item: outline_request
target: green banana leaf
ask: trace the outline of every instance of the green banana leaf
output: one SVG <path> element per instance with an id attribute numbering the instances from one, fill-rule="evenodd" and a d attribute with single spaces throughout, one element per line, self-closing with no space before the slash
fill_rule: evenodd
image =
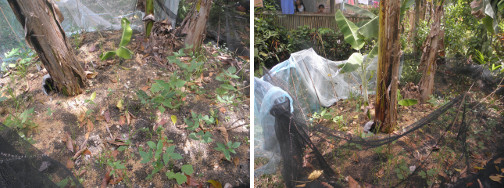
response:
<path id="1" fill-rule="evenodd" d="M 359 15 L 371 18 L 372 19 L 378 16 L 368 10 L 361 8 L 357 6 L 352 5 L 345 3 L 345 9 L 355 12 L 358 16 Z"/>
<path id="2" fill-rule="evenodd" d="M 360 50 L 364 45 L 364 40 L 360 37 L 359 36 L 359 31 L 358 33 L 359 28 L 352 22 L 345 18 L 344 14 L 339 10 L 337 11 L 335 15 L 335 19 L 341 31 L 344 35 L 344 41 L 351 45 L 353 49 L 358 50 Z"/>
<path id="3" fill-rule="evenodd" d="M 123 31 L 120 43 L 118 48 L 114 51 L 109 51 L 104 53 L 100 55 L 100 59 L 103 61 L 112 57 L 116 55 L 124 59 L 131 59 L 133 54 L 130 50 L 126 48 L 130 41 L 132 36 L 132 30 L 130 26 L 130 22 L 126 18 L 122 18 L 121 22 L 121 26 L 123 29 Z"/>
<path id="4" fill-rule="evenodd" d="M 360 53 L 353 53 L 349 58 L 346 63 L 339 65 L 341 75 L 342 74 L 352 72 L 358 69 L 361 65 L 363 61 L 364 56 Z"/>
<path id="5" fill-rule="evenodd" d="M 118 45 L 120 46 L 124 46 L 128 45 L 131 39 L 132 35 L 132 30 L 130 26 L 130 21 L 128 19 L 124 18 L 122 18 L 121 22 L 121 26 L 123 29 L 123 31 L 120 44 Z"/>
<path id="6" fill-rule="evenodd" d="M 378 38 L 379 28 L 379 18 L 378 16 L 370 20 L 365 24 L 358 29 L 358 32 L 367 39 L 374 39 Z"/>

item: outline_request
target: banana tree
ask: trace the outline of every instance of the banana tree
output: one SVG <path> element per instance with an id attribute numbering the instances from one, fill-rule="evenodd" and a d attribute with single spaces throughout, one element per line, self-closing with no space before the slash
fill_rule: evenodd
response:
<path id="1" fill-rule="evenodd" d="M 358 73 L 361 79 L 361 83 L 364 101 L 367 105 L 369 103 L 368 96 L 368 83 L 369 81 L 367 68 L 372 60 L 377 54 L 378 50 L 376 46 L 368 53 L 366 57 L 360 52 L 365 43 L 365 40 L 373 39 L 377 39 L 378 28 L 378 24 L 377 20 L 378 16 L 367 10 L 351 5 L 347 5 L 347 9 L 351 10 L 361 15 L 365 15 L 371 19 L 369 21 L 359 28 L 352 22 L 347 19 L 340 10 L 336 13 L 335 18 L 339 28 L 344 35 L 344 40 L 354 49 L 358 51 L 350 56 L 346 63 L 339 65 L 340 73 L 347 73 L 359 70 Z"/>

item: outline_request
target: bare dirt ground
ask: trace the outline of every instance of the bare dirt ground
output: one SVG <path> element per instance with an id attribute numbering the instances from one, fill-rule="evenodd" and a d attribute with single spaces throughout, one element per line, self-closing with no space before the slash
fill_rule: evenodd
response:
<path id="1" fill-rule="evenodd" d="M 184 97 L 175 99 L 183 103 L 180 107 L 172 109 L 168 108 L 162 114 L 156 105 L 142 103 L 137 94 L 139 89 L 151 95 L 151 88 L 155 80 L 163 80 L 169 83 L 174 71 L 181 75 L 185 72 L 175 64 L 167 61 L 166 54 L 181 48 L 174 43 L 174 48 L 165 49 L 165 56 L 144 54 L 145 42 L 140 34 L 133 34 L 132 42 L 127 47 L 135 54 L 131 60 L 122 60 L 117 57 L 101 62 L 98 56 L 106 50 L 114 50 L 121 38 L 121 31 L 104 31 L 93 33 L 86 33 L 69 38 L 72 42 L 79 61 L 86 71 L 97 75 L 87 80 L 87 86 L 82 94 L 74 97 L 66 97 L 56 93 L 45 95 L 41 89 L 42 76 L 48 72 L 44 70 L 38 71 L 36 66 L 30 66 L 26 77 L 19 77 L 14 74 L 0 79 L 1 95 L 7 97 L 0 108 L 0 122 L 12 115 L 18 115 L 26 109 L 35 108 L 29 119 L 35 123 L 36 127 L 25 130 L 27 138 L 33 141 L 35 147 L 68 167 L 85 187 L 178 187 L 182 186 L 201 187 L 211 186 L 209 180 L 219 183 L 223 186 L 227 183 L 233 186 L 249 186 L 249 131 L 249 61 L 247 57 L 235 56 L 231 53 L 209 44 L 204 46 L 200 56 L 204 62 L 203 66 L 196 70 L 180 89 Z M 173 152 L 181 155 L 182 159 L 172 160 L 151 177 L 147 178 L 154 168 L 153 160 L 143 164 L 139 150 L 145 151 L 150 140 L 157 144 L 159 140 L 165 153 L 170 146 L 176 146 Z M 228 79 L 233 88 L 229 88 L 226 95 L 235 97 L 226 101 L 218 100 L 216 92 L 224 82 L 215 79 L 230 67 L 235 67 L 238 78 Z M 182 165 L 191 164 L 195 173 L 186 176 L 188 182 L 180 185 L 172 178 L 167 178 L 166 172 L 180 173 Z M 209 116 L 216 119 L 211 123 L 204 123 L 200 120 L 200 126 L 193 131 L 188 129 L 185 119 L 190 121 L 193 113 Z M 225 144 L 229 141 L 241 143 L 227 160 L 222 151 L 215 150 L 217 143 Z M 208 143 L 190 138 L 189 134 L 200 131 L 211 133 L 212 142 Z M 192 57 L 178 57 L 183 62 L 188 64 Z M 13 95 L 8 94 L 7 89 L 12 89 Z"/>

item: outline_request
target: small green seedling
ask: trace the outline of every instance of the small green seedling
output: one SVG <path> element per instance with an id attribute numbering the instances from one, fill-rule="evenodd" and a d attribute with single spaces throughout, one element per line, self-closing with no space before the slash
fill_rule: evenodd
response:
<path id="1" fill-rule="evenodd" d="M 176 180 L 179 185 L 184 183 L 187 182 L 187 175 L 189 176 L 193 174 L 194 172 L 192 165 L 186 164 L 181 167 L 181 172 L 179 172 L 175 173 L 171 171 L 166 172 L 166 176 L 170 179 L 176 179 Z"/>
<path id="2" fill-rule="evenodd" d="M 156 83 L 152 84 L 150 90 L 153 96 L 149 96 L 145 91 L 141 90 L 137 90 L 137 95 L 140 100 L 142 104 L 152 104 L 154 107 L 159 109 L 162 114 L 166 111 L 166 107 L 172 109 L 176 109 L 184 103 L 181 99 L 185 97 L 186 94 L 180 89 L 185 85 L 186 81 L 177 78 L 176 72 L 171 77 L 169 83 L 162 80 L 155 80 Z"/>
<path id="3" fill-rule="evenodd" d="M 171 146 L 166 148 L 166 149 L 163 153 L 164 144 L 162 144 L 166 142 L 169 143 L 173 142 L 172 140 L 168 140 L 164 141 L 162 138 L 161 140 L 159 140 L 157 144 L 151 141 L 147 142 L 149 148 L 147 148 L 144 152 L 141 146 L 139 149 L 139 153 L 142 159 L 141 162 L 143 164 L 151 162 L 151 164 L 154 168 L 150 175 L 147 176 L 147 179 L 151 179 L 153 175 L 154 175 L 161 170 L 164 166 L 168 165 L 170 160 L 178 160 L 183 158 L 180 154 L 174 152 L 175 148 L 175 146 Z"/>
<path id="4" fill-rule="evenodd" d="M 209 143 L 213 141 L 212 136 L 212 135 L 209 131 L 205 132 L 204 131 L 200 131 L 195 133 L 194 132 L 189 134 L 189 137 L 195 140 L 202 140 L 203 143 Z"/>
<path id="5" fill-rule="evenodd" d="M 131 39 L 133 31 L 132 30 L 130 26 L 130 22 L 127 18 L 122 18 L 121 22 L 121 26 L 123 29 L 123 31 L 121 39 L 119 46 L 115 51 L 111 51 L 105 52 L 106 53 L 100 55 L 100 59 L 103 61 L 112 57 L 116 55 L 124 59 L 131 59 L 133 53 L 127 48 L 126 47 L 129 43 Z"/>
<path id="6" fill-rule="evenodd" d="M 229 162 L 231 158 L 230 153 L 232 153 L 236 154 L 236 153 L 235 149 L 239 147 L 241 143 L 239 142 L 234 142 L 230 141 L 225 145 L 222 143 L 217 143 L 217 147 L 213 149 L 215 149 L 224 153 L 225 157 Z"/>
<path id="7" fill-rule="evenodd" d="M 121 162 L 122 161 L 118 161 L 112 162 L 113 161 L 108 161 L 108 165 L 113 169 L 110 171 L 110 175 L 115 177 L 119 177 L 119 175 L 117 173 L 122 170 L 126 168 L 123 163 L 122 165 Z"/>

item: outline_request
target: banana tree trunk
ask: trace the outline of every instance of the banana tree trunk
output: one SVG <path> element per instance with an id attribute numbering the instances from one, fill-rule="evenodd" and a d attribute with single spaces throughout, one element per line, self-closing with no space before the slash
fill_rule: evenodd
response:
<path id="1" fill-rule="evenodd" d="M 400 0 L 380 0 L 379 23 L 379 38 L 377 82 L 377 87 L 375 108 L 376 112 L 375 119 L 375 127 L 379 127 L 381 132 L 391 133 L 396 126 L 397 114 L 397 99 L 398 77 L 401 53 L 400 48 Z"/>
<path id="2" fill-rule="evenodd" d="M 185 38 L 185 46 L 193 46 L 193 51 L 199 49 L 205 37 L 206 30 L 206 26 L 212 4 L 212 0 L 197 0 L 190 13 L 183 21 L 181 25 L 181 34 L 187 34 Z"/>
<path id="3" fill-rule="evenodd" d="M 430 32 L 423 45 L 423 53 L 421 57 L 419 71 L 423 72 L 422 73 L 422 77 L 419 84 L 420 92 L 420 100 L 423 104 L 428 100 L 433 91 L 434 85 L 434 77 L 436 70 L 436 58 L 440 49 L 443 45 L 441 43 L 443 40 L 444 32 L 441 28 L 441 18 L 443 14 L 443 7 L 441 2 L 441 5 L 437 6 L 434 14 Z"/>
<path id="4" fill-rule="evenodd" d="M 63 29 L 60 24 L 62 17 L 59 11 L 52 1 L 48 0 L 8 0 L 9 4 L 21 25 L 24 26 L 25 34 L 25 38 L 28 43 L 37 53 L 40 59 L 49 73 L 53 80 L 55 89 L 65 95 L 72 96 L 82 93 L 81 87 L 84 87 L 86 78 L 82 67 L 76 59 L 71 46 L 68 42 Z"/>

